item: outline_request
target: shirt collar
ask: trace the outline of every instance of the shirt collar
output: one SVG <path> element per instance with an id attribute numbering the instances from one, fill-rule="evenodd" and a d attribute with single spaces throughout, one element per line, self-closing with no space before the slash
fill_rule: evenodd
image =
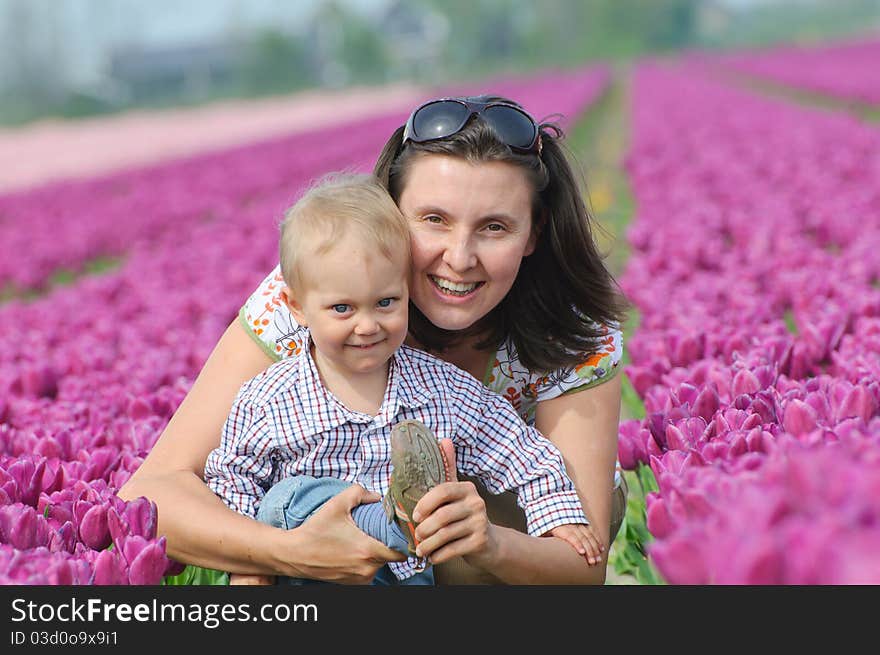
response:
<path id="1" fill-rule="evenodd" d="M 311 341 L 310 332 L 306 329 L 303 341 L 304 345 L 299 358 L 299 373 L 294 394 L 297 398 L 300 406 L 299 411 L 304 430 L 309 436 L 336 428 L 348 422 L 358 422 L 359 414 L 349 410 L 327 390 L 322 381 L 311 353 Z"/>
<path id="2" fill-rule="evenodd" d="M 370 417 L 347 408 L 324 386 L 311 353 L 311 333 L 306 330 L 299 366 L 299 378 L 296 383 L 301 416 L 306 430 L 310 435 L 334 429 L 348 422 L 365 423 Z M 412 408 L 422 407 L 430 401 L 434 394 L 424 383 L 412 360 L 413 350 L 403 345 L 393 354 L 382 405 L 379 414 L 384 423 L 394 422 L 401 406 Z"/>
<path id="3" fill-rule="evenodd" d="M 426 386 L 425 382 L 413 362 L 416 351 L 409 347 L 404 345 L 395 352 L 390 372 L 388 390 L 396 394 L 396 403 L 411 408 L 421 407 L 428 403 L 434 396 L 434 392 Z M 387 392 L 386 394 L 386 403 L 389 399 Z"/>

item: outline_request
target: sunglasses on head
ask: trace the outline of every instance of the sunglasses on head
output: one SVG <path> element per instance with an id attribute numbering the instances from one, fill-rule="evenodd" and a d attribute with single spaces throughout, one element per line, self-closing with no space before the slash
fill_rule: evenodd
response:
<path id="1" fill-rule="evenodd" d="M 540 154 L 542 147 L 538 125 L 530 115 L 523 110 L 513 105 L 499 101 L 483 102 L 461 98 L 442 98 L 425 103 L 412 112 L 407 121 L 403 135 L 403 145 L 408 141 L 422 143 L 451 136 L 462 130 L 469 120 L 475 114 L 491 126 L 502 142 L 515 151 Z"/>

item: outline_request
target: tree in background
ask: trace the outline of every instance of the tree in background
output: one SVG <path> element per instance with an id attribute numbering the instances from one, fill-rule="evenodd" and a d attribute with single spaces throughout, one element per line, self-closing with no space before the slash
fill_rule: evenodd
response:
<path id="1" fill-rule="evenodd" d="M 306 66 L 306 49 L 301 40 L 294 36 L 272 29 L 258 34 L 248 46 L 244 55 L 240 75 L 240 87 L 244 95 L 258 95 L 284 92 L 314 83 L 315 80 Z"/>

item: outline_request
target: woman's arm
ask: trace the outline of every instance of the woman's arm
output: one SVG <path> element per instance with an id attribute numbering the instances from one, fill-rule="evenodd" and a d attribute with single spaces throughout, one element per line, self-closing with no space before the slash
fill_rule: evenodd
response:
<path id="1" fill-rule="evenodd" d="M 369 582 L 384 561 L 399 560 L 401 556 L 358 530 L 350 515 L 351 508 L 367 500 L 379 500 L 359 487 L 353 487 L 330 501 L 309 521 L 295 530 L 285 531 L 273 528 L 232 511 L 203 483 L 203 472 L 208 453 L 219 445 L 222 427 L 240 385 L 273 363 L 254 342 L 236 319 L 227 329 L 208 359 L 191 389 L 144 462 L 118 494 L 123 500 L 145 496 L 157 503 L 159 524 L 158 532 L 167 538 L 168 555 L 180 561 L 226 571 L 256 574 L 277 574 L 349 582 Z"/>
<path id="2" fill-rule="evenodd" d="M 599 566 L 590 566 L 567 544 L 556 538 L 534 538 L 511 529 L 491 525 L 486 517 L 485 504 L 472 483 L 449 483 L 438 486 L 422 499 L 416 509 L 416 517 L 423 513 L 427 518 L 418 526 L 417 535 L 424 538 L 421 545 L 437 564 L 460 555 L 469 563 L 487 571 L 502 581 L 511 584 L 604 584 L 607 560 L 613 480 L 617 450 L 621 381 L 619 375 L 599 386 L 539 403 L 535 426 L 560 449 L 567 471 L 577 489 L 585 511 L 602 543 L 606 546 Z"/>
<path id="3" fill-rule="evenodd" d="M 577 488 L 584 510 L 601 542 L 608 550 L 614 475 L 618 450 L 618 435 L 620 415 L 622 375 L 618 375 L 600 385 L 539 403 L 536 418 L 536 428 L 556 445 L 563 457 L 567 472 Z"/>

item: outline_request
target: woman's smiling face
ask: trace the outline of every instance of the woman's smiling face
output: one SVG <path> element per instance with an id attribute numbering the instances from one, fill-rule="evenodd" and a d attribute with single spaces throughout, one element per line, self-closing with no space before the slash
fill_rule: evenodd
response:
<path id="1" fill-rule="evenodd" d="M 532 227 L 532 190 L 527 174 L 515 165 L 497 161 L 470 163 L 460 158 L 435 154 L 425 154 L 415 158 L 409 164 L 398 205 L 410 223 L 412 238 L 413 266 L 410 281 L 410 299 L 435 326 L 448 330 L 466 329 L 488 314 L 505 296 L 513 285 L 523 257 L 533 253 L 536 239 Z"/>

